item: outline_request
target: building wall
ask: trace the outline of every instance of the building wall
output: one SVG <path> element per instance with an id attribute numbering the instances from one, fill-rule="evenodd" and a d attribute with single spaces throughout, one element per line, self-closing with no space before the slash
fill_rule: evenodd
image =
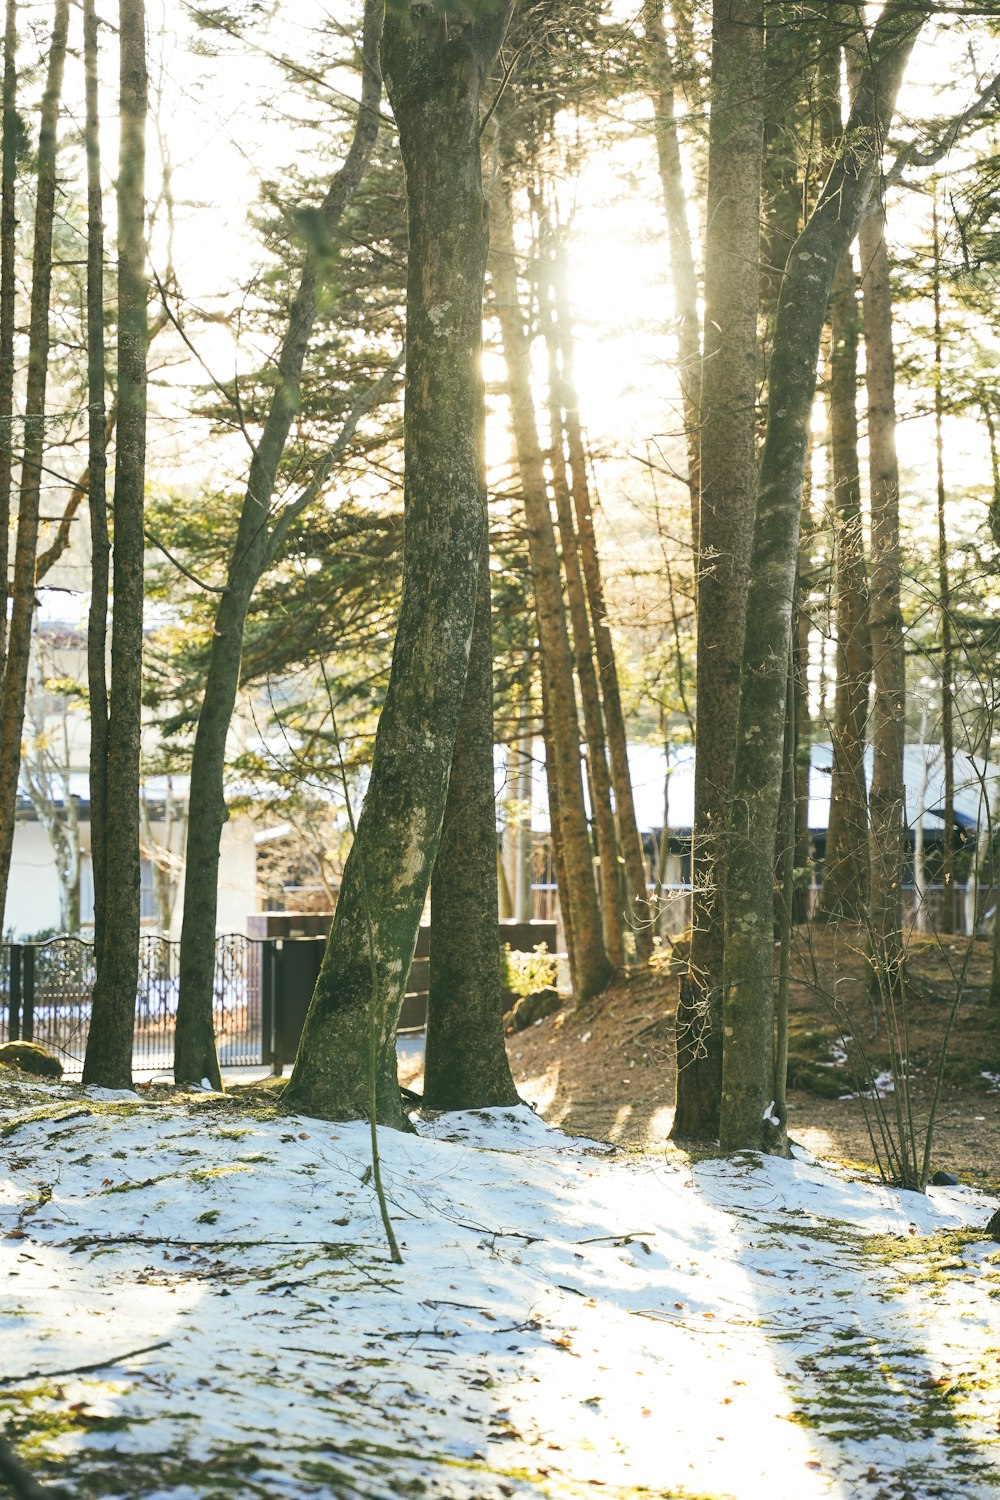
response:
<path id="1" fill-rule="evenodd" d="M 23 939 L 43 930 L 58 929 L 60 922 L 59 883 L 49 838 L 39 823 L 26 819 L 15 826 L 11 874 L 2 933 Z M 248 916 L 257 910 L 255 827 L 247 818 L 233 818 L 225 825 L 220 851 L 218 931 L 246 933 Z M 175 902 L 169 937 L 179 939 L 182 914 L 183 881 Z M 80 824 L 81 850 L 89 858 L 90 830 L 88 821 Z M 143 927 L 155 930 L 155 918 L 144 922 Z M 87 879 L 81 885 L 86 896 Z M 160 831 L 154 822 L 153 833 Z"/>

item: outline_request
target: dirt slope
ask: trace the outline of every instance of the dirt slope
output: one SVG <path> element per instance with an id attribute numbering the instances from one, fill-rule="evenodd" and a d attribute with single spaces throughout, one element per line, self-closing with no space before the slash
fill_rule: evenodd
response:
<path id="1" fill-rule="evenodd" d="M 566 1009 L 509 1038 L 509 1057 L 522 1094 L 549 1120 L 568 1131 L 620 1143 L 665 1149 L 673 1113 L 675 1079 L 673 1029 L 678 977 L 667 968 L 617 981 L 601 999 L 582 1010 Z M 1000 1078 L 983 1078 L 982 1073 L 1000 1075 L 1000 1013 L 988 1009 L 989 943 L 913 937 L 908 942 L 907 1050 L 913 1069 L 913 1109 L 922 1133 L 945 1031 L 956 994 L 961 994 L 947 1058 L 933 1153 L 933 1168 L 955 1172 L 964 1183 L 1000 1188 Z M 876 1075 L 889 1063 L 885 1024 L 867 997 L 862 938 L 857 929 L 843 926 L 804 929 L 797 935 L 790 1000 L 790 1072 L 789 1122 L 791 1136 L 816 1154 L 872 1165 L 875 1157 L 865 1117 L 875 1120 L 878 1104 L 840 1095 L 858 1093 L 855 1071 L 843 1058 L 845 1036 L 858 1068 L 862 1049 Z M 895 1098 L 890 1092 L 881 1101 L 891 1129 L 895 1127 Z"/>

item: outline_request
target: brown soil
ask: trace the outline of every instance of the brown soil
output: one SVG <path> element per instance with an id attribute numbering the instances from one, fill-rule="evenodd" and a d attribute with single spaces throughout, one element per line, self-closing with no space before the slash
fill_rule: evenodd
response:
<path id="1" fill-rule="evenodd" d="M 508 1039 L 512 1067 L 522 1095 L 547 1119 L 567 1132 L 649 1149 L 666 1147 L 673 1116 L 675 1074 L 673 1028 L 680 963 L 676 961 L 615 983 L 598 1001 L 583 1009 L 564 1009 Z M 943 1041 L 957 995 L 960 999 L 948 1047 L 930 1169 L 953 1171 L 963 1182 L 1000 1191 L 1000 1085 L 981 1076 L 1000 1073 L 1000 1011 L 989 1009 L 990 944 L 912 935 L 907 944 L 906 1050 L 912 1067 L 913 1114 L 922 1142 Z M 857 1093 L 863 1053 L 877 1075 L 889 1062 L 885 1022 L 868 998 L 862 937 L 857 928 L 845 926 L 803 928 L 796 936 L 790 995 L 790 1059 L 789 1134 L 816 1155 L 874 1166 L 876 1158 L 865 1115 L 877 1126 L 878 1103 L 823 1095 Z M 880 1101 L 891 1131 L 896 1131 L 896 1098 L 891 1092 Z M 854 1064 L 835 1061 L 845 1038 Z"/>

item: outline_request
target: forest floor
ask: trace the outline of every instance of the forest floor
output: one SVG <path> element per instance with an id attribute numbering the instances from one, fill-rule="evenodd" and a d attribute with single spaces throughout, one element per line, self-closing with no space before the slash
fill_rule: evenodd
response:
<path id="1" fill-rule="evenodd" d="M 91 1500 L 581 1500 L 988 1500 L 999 1490 L 1000 1337 L 996 1320 L 1000 1250 L 984 1229 L 1000 1200 L 966 1185 L 903 1193 L 796 1153 L 794 1158 L 692 1156 L 595 1144 L 549 1127 L 526 1107 L 414 1118 L 414 1132 L 380 1131 L 383 1176 L 404 1264 L 390 1263 L 372 1188 L 369 1128 L 282 1114 L 279 1086 L 189 1095 L 165 1088 L 121 1093 L 0 1076 L 0 1429 L 48 1494 Z"/>
<path id="2" fill-rule="evenodd" d="M 508 1039 L 508 1051 L 521 1094 L 550 1122 L 567 1131 L 622 1145 L 665 1149 L 673 1117 L 675 1082 L 674 1020 L 681 964 L 680 949 L 673 963 L 662 961 L 657 971 L 618 981 L 600 998 L 581 1010 L 567 1007 Z M 882 1145 L 877 1116 L 884 1111 L 890 1131 L 896 1131 L 895 1098 L 885 1077 L 889 1061 L 885 1026 L 868 997 L 863 934 L 855 926 L 809 926 L 796 931 L 790 990 L 789 1134 L 816 1156 L 872 1166 L 876 1162 L 868 1122 Z M 913 1113 L 919 1136 L 923 1139 L 939 1060 L 955 997 L 960 996 L 946 1057 L 932 1152 L 932 1170 L 952 1171 L 962 1182 L 1000 1191 L 1000 1012 L 987 1007 L 992 944 L 960 938 L 943 939 L 912 933 L 907 939 L 907 1022 Z M 858 1097 L 868 1083 L 855 1035 L 878 1083 L 878 1099 Z"/>

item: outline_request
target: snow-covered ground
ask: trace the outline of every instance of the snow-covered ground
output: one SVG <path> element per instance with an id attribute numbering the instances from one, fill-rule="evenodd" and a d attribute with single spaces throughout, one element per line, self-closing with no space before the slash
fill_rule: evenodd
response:
<path id="1" fill-rule="evenodd" d="M 207 1500 L 217 1496 L 386 1500 L 413 1495 L 483 1500 L 504 1496 L 698 1496 L 804 1500 L 814 1496 L 970 1500 L 997 1495 L 1000 1362 L 999 1247 L 981 1233 L 997 1203 L 967 1189 L 932 1189 L 927 1198 L 845 1179 L 811 1160 L 626 1155 L 558 1134 L 524 1108 L 418 1120 L 416 1135 L 381 1131 L 383 1170 L 405 1264 L 389 1263 L 370 1182 L 367 1127 L 252 1115 L 215 1096 L 172 1105 L 76 1088 L 25 1088 L 6 1094 L 0 1189 L 0 1420 L 29 1464 L 79 1495 Z"/>

